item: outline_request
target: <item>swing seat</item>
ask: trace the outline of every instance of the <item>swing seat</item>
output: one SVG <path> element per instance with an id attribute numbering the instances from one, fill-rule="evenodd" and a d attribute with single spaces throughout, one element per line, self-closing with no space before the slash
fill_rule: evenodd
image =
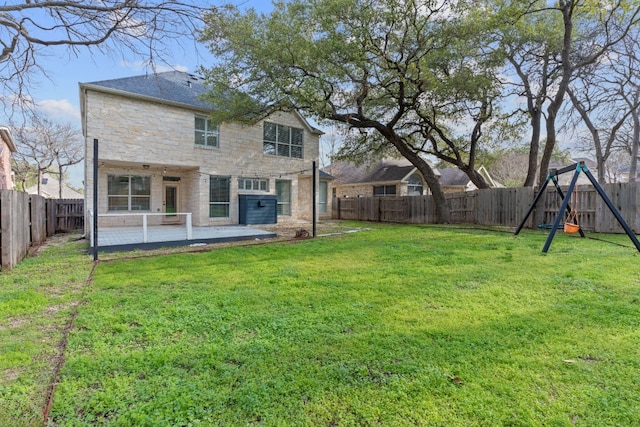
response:
<path id="1" fill-rule="evenodd" d="M 571 223 L 564 223 L 564 232 L 568 234 L 572 234 L 578 232 L 580 228 L 579 225 Z"/>

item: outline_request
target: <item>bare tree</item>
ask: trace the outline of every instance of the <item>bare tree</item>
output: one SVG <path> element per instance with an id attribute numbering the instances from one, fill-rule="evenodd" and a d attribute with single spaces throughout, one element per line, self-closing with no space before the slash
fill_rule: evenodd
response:
<path id="1" fill-rule="evenodd" d="M 65 124 L 53 125 L 57 130 L 60 144 L 56 144 L 52 149 L 52 155 L 54 158 L 54 163 L 57 168 L 58 179 L 59 183 L 59 191 L 58 198 L 62 200 L 62 191 L 66 169 L 70 166 L 80 163 L 84 158 L 84 144 L 81 132 L 70 124 Z"/>
<path id="2" fill-rule="evenodd" d="M 640 61 L 636 55 L 639 32 L 635 29 L 628 32 L 624 40 L 604 55 L 601 60 L 587 67 L 584 67 L 576 73 L 576 78 L 567 90 L 574 111 L 587 129 L 589 136 L 587 143 L 588 149 L 595 154 L 599 181 L 603 183 L 607 181 L 607 161 L 613 153 L 621 153 L 621 139 L 625 139 L 621 134 L 625 132 L 630 118 L 635 121 L 640 105 Z M 637 139 L 631 138 L 629 145 L 632 156 L 635 145 L 637 159 Z M 619 169 L 620 158 L 618 154 L 615 170 Z M 577 128 L 580 123 L 573 123 Z"/>
<path id="3" fill-rule="evenodd" d="M 578 70 L 595 63 L 626 37 L 628 32 L 638 24 L 640 17 L 640 5 L 627 3 L 621 0 L 613 1 L 610 7 L 604 8 L 598 13 L 593 13 L 589 6 L 578 0 L 560 0 L 555 7 L 545 8 L 543 12 L 550 10 L 560 14 L 562 21 L 562 40 L 560 53 L 557 60 L 561 77 L 556 83 L 557 90 L 550 99 L 546 112 L 546 126 L 547 136 L 540 165 L 540 183 L 545 179 L 557 140 L 556 122 L 570 84 Z"/>
<path id="4" fill-rule="evenodd" d="M 501 46 L 506 50 L 509 63 L 508 83 L 514 86 L 513 94 L 524 97 L 527 102 L 525 112 L 531 123 L 531 136 L 528 169 L 525 186 L 533 186 L 539 157 L 539 147 L 546 131 L 538 173 L 540 184 L 545 179 L 553 153 L 556 148 L 558 131 L 557 124 L 563 117 L 563 108 L 568 89 L 580 71 L 597 63 L 627 36 L 628 32 L 637 26 L 640 15 L 640 7 L 637 3 L 618 0 L 608 3 L 606 7 L 594 8 L 592 3 L 579 0 L 561 0 L 554 2 L 534 0 L 527 2 L 522 2 L 516 12 L 513 25 L 502 28 Z"/>
<path id="5" fill-rule="evenodd" d="M 37 185 L 38 195 L 41 195 L 42 174 L 56 165 L 58 171 L 61 189 L 64 173 L 64 168 L 70 165 L 78 163 L 82 160 L 82 146 L 79 131 L 69 124 L 59 124 L 39 115 L 32 115 L 28 123 L 12 129 L 17 150 L 13 157 L 13 166 L 18 173 L 31 169 L 37 172 Z"/>
<path id="6" fill-rule="evenodd" d="M 29 88 L 34 75 L 47 72 L 43 58 L 53 46 L 67 47 L 70 55 L 79 55 L 82 49 L 96 49 L 106 52 L 132 53 L 148 60 L 152 65 L 168 57 L 168 44 L 170 40 L 192 35 L 193 40 L 200 26 L 203 8 L 192 2 L 183 3 L 177 0 L 103 0 L 94 2 L 77 0 L 43 1 L 24 0 L 16 2 L 4 2 L 0 7 L 0 85 L 5 110 L 23 109 L 30 103 Z"/>

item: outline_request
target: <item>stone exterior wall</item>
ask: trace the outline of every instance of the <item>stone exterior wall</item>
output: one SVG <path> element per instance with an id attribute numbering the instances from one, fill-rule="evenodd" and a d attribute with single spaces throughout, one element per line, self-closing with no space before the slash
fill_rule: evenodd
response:
<path id="1" fill-rule="evenodd" d="M 262 122 L 252 126 L 233 124 L 221 124 L 219 135 L 219 147 L 213 148 L 194 145 L 194 116 L 205 112 L 88 89 L 83 93 L 84 133 L 86 140 L 85 173 L 85 201 L 88 208 L 93 207 L 93 139 L 99 139 L 98 168 L 99 214 L 110 214 L 100 219 L 100 226 L 139 224 L 141 220 L 130 215 L 117 217 L 121 212 L 108 212 L 107 187 L 107 175 L 142 175 L 151 177 L 151 213 L 159 214 L 163 213 L 164 177 L 177 178 L 179 212 L 191 212 L 194 226 L 237 224 L 239 220 L 238 203 L 238 177 L 263 178 L 269 180 L 269 191 L 261 194 L 276 194 L 276 179 L 291 180 L 291 216 L 278 216 L 278 222 L 297 220 L 307 212 L 311 212 L 310 199 L 299 195 L 299 177 L 311 174 L 312 162 L 319 157 L 319 135 L 315 133 L 295 114 L 276 113 L 267 121 L 303 129 L 303 159 L 272 156 L 263 153 L 263 129 Z M 231 186 L 230 213 L 229 218 L 209 218 L 209 176 L 229 177 Z M 149 224 L 158 223 L 166 219 L 161 215 L 149 219 Z"/>
<path id="2" fill-rule="evenodd" d="M 406 196 L 408 193 L 408 182 L 397 181 L 396 182 L 376 183 L 350 184 L 346 184 L 335 186 L 335 197 L 341 198 L 368 197 L 373 197 L 373 187 L 381 185 L 396 185 L 396 196 Z"/>

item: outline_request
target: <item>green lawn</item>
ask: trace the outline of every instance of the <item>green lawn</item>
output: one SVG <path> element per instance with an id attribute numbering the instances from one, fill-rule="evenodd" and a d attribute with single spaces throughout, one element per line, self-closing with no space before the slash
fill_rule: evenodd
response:
<path id="1" fill-rule="evenodd" d="M 541 254 L 546 234 L 527 230 L 519 236 L 493 231 L 441 227 L 355 224 L 372 230 L 299 242 L 230 247 L 205 253 L 190 253 L 99 263 L 70 337 L 49 424 L 57 426 L 104 425 L 114 426 L 261 425 L 273 426 L 536 425 L 582 426 L 635 425 L 640 416 L 640 256 L 625 235 L 604 237 L 627 247 L 557 234 L 548 254 Z"/>
<path id="2" fill-rule="evenodd" d="M 43 409 L 46 405 L 49 386 L 59 360 L 64 337 L 63 332 L 80 301 L 92 268 L 91 258 L 86 254 L 86 243 L 77 241 L 78 236 L 64 236 L 51 239 L 46 248 L 19 263 L 13 271 L 0 271 L 0 426 L 6 427 L 21 426 L 43 426 Z"/>

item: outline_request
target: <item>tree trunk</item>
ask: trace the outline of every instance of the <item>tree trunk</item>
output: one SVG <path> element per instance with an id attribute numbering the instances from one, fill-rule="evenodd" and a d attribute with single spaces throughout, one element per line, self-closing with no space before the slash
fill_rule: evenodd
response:
<path id="1" fill-rule="evenodd" d="M 489 185 L 482 174 L 475 170 L 471 167 L 464 169 L 462 169 L 472 182 L 478 189 L 487 189 L 491 187 Z"/>
<path id="2" fill-rule="evenodd" d="M 556 135 L 555 124 L 556 112 L 550 112 L 546 123 L 547 137 L 543 153 L 540 164 L 540 173 L 538 181 L 540 187 L 542 186 L 546 180 L 549 169 L 549 166 L 556 142 Z M 548 108 L 551 109 L 551 106 Z"/>
<path id="3" fill-rule="evenodd" d="M 41 190 L 42 172 L 43 172 L 42 169 L 38 169 L 38 173 L 37 188 L 37 193 L 40 197 L 41 195 Z"/>
<path id="4" fill-rule="evenodd" d="M 637 180 L 638 151 L 638 148 L 640 144 L 640 108 L 637 108 L 632 111 L 633 123 L 633 133 L 632 140 L 631 161 L 629 173 L 629 182 L 636 182 Z"/>
<path id="5" fill-rule="evenodd" d="M 531 120 L 532 132 L 530 143 L 529 156 L 527 174 L 523 186 L 526 187 L 532 187 L 535 183 L 535 179 L 537 170 L 539 146 L 540 143 L 541 127 L 542 110 L 539 107 L 532 112 Z"/>
<path id="6" fill-rule="evenodd" d="M 408 148 L 406 144 L 394 133 L 393 137 L 386 135 L 389 139 L 402 155 L 414 165 L 421 173 L 425 180 L 427 185 L 430 189 L 434 200 L 435 210 L 435 222 L 439 224 L 444 223 L 450 223 L 450 214 L 444 193 L 441 188 L 439 180 L 430 166 L 423 158 Z"/>
<path id="7" fill-rule="evenodd" d="M 58 164 L 58 168 L 59 180 L 58 178 L 59 184 L 59 199 L 62 199 L 62 194 L 63 176 L 63 167 L 59 165 Z"/>

